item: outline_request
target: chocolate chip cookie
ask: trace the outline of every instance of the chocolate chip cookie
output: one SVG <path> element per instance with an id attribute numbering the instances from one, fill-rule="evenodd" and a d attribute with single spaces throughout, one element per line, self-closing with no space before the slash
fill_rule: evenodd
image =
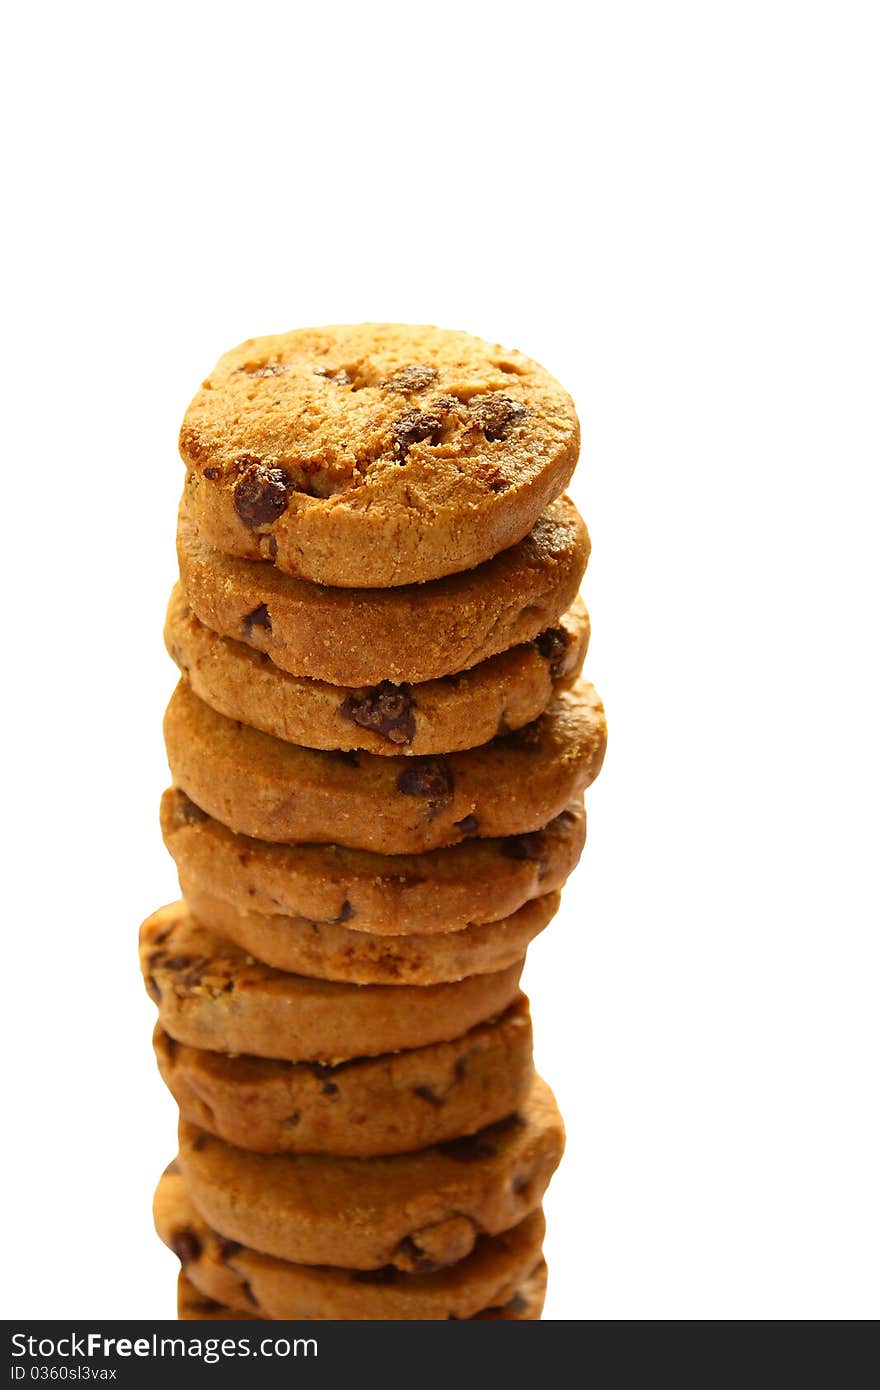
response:
<path id="1" fill-rule="evenodd" d="M 165 627 L 166 648 L 198 697 L 220 713 L 286 741 L 316 749 L 362 749 L 379 755 L 434 754 L 478 746 L 494 737 L 499 728 L 516 730 L 539 716 L 557 690 L 566 687 L 580 674 L 589 640 L 589 618 L 581 599 L 536 639 L 499 654 L 460 674 L 414 685 L 386 681 L 371 687 L 340 687 L 306 677 L 294 676 L 273 665 L 268 655 L 238 641 L 218 636 L 197 620 L 178 584 L 170 600 Z"/>
<path id="2" fill-rule="evenodd" d="M 515 1111 L 532 1083 L 531 1032 L 527 1000 L 522 995 L 496 1019 L 480 1024 L 448 1042 L 328 1066 L 222 1054 L 189 1047 L 174 1040 L 157 1025 L 153 1040 L 159 1068 L 185 1119 L 235 1145 L 265 1153 L 323 1153 L 356 1158 L 409 1152 L 470 1133 Z"/>
<path id="3" fill-rule="evenodd" d="M 427 1273 L 468 1257 L 481 1234 L 495 1235 L 510 1229 L 538 1208 L 564 1148 L 564 1130 L 555 1102 L 547 1084 L 537 1078 L 516 1115 L 469 1136 L 411 1154 L 377 1158 L 352 1159 L 318 1156 L 267 1156 L 232 1147 L 206 1131 L 181 1120 L 179 1164 L 192 1202 L 204 1221 L 224 1237 L 286 1261 L 368 1270 L 390 1265 L 411 1273 Z"/>
<path id="4" fill-rule="evenodd" d="M 500 839 L 476 839 L 425 854 L 388 857 L 329 844 L 277 845 L 236 834 L 206 813 L 177 788 L 163 793 L 160 815 L 163 836 L 180 874 L 210 885 L 213 893 L 243 910 L 345 925 L 346 929 L 394 937 L 454 931 L 513 915 L 529 900 L 559 890 L 578 861 L 586 838 L 586 820 L 582 803 L 573 802 L 539 832 Z"/>
<path id="5" fill-rule="evenodd" d="M 530 943 L 551 921 L 559 907 L 559 893 L 547 894 L 528 903 L 511 916 L 496 922 L 470 926 L 459 932 L 385 937 L 349 929 L 342 923 L 314 923 L 305 919 L 243 911 L 216 895 L 198 881 L 184 874 L 179 882 L 191 914 L 205 926 L 232 941 L 259 960 L 278 969 L 302 975 L 360 985 L 431 985 L 501 970 L 523 958 Z"/>
<path id="6" fill-rule="evenodd" d="M 584 682 L 558 694 L 539 718 L 515 733 L 500 736 L 484 746 L 440 757 L 394 759 L 366 753 L 333 753 L 297 747 L 224 717 L 197 698 L 185 681 L 180 682 L 169 704 L 163 727 L 173 781 L 200 807 L 238 833 L 276 843 L 333 843 L 390 855 L 421 852 L 454 844 L 473 836 L 502 837 L 537 831 L 562 811 L 597 776 L 604 758 L 606 729 L 602 705 L 593 687 Z"/>
<path id="7" fill-rule="evenodd" d="M 524 355 L 464 334 L 420 326 L 366 324 L 297 331 L 248 341 L 222 357 L 187 409 L 180 435 L 192 508 L 206 539 L 220 550 L 252 559 L 271 559 L 280 570 L 326 585 L 374 588 L 420 582 L 470 568 L 516 542 L 528 531 L 543 508 L 563 491 L 578 459 L 579 427 L 571 398 L 545 370 Z"/>
<path id="8" fill-rule="evenodd" d="M 517 996 L 522 960 L 495 973 L 478 975 L 453 983 L 428 986 L 352 986 L 285 973 L 270 968 L 195 921 L 183 902 L 160 909 L 142 924 L 140 940 L 141 965 L 147 991 L 158 1005 L 160 1025 L 174 1038 L 193 1047 L 295 1061 L 333 1062 L 447 1041 L 505 1010 Z"/>
<path id="9" fill-rule="evenodd" d="M 525 538 L 472 570 L 424 584 L 413 584 L 395 589 L 329 589 L 282 573 L 271 563 L 237 559 L 209 546 L 193 522 L 189 500 L 185 494 L 178 520 L 178 555 L 182 588 L 194 615 L 213 632 L 267 653 L 275 666 L 294 674 L 348 687 L 375 686 L 385 683 L 422 683 L 466 670 L 501 652 L 534 639 L 554 625 L 575 601 L 589 555 L 589 538 L 582 520 L 570 499 L 562 497 L 548 507 Z"/>
<path id="10" fill-rule="evenodd" d="M 479 1235 L 469 1256 L 455 1264 L 433 1272 L 404 1273 L 394 1267 L 373 1271 L 291 1263 L 222 1237 L 201 1218 L 192 1203 L 180 1171 L 166 1170 L 156 1190 L 153 1207 L 155 1227 L 161 1239 L 178 1257 L 188 1280 L 207 1298 L 273 1320 L 427 1320 L 471 1318 L 484 1309 L 509 1303 L 540 1261 L 544 1229 L 544 1215 L 539 1209 L 500 1235 Z"/>

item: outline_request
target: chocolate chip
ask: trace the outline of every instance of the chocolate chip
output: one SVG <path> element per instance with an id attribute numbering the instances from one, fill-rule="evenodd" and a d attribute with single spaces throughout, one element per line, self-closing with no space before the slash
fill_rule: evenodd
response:
<path id="1" fill-rule="evenodd" d="M 213 466 L 208 466 L 203 471 L 203 477 L 211 481 L 215 480 L 221 476 L 222 471 L 219 467 Z"/>
<path id="2" fill-rule="evenodd" d="M 541 832 L 533 832 L 509 837 L 501 841 L 500 851 L 503 856 L 513 860 L 542 862 L 546 860 L 546 843 Z"/>
<path id="3" fill-rule="evenodd" d="M 349 900 L 346 899 L 343 903 L 339 913 L 334 919 L 331 919 L 331 924 L 341 924 L 351 919 L 354 915 L 354 910 Z"/>
<path id="4" fill-rule="evenodd" d="M 479 828 L 479 822 L 476 816 L 470 814 L 455 823 L 456 827 L 461 830 L 464 835 L 471 835 L 476 833 Z"/>
<path id="5" fill-rule="evenodd" d="M 385 389 L 404 394 L 416 393 L 426 389 L 435 381 L 437 374 L 436 369 L 424 364 L 415 364 L 400 370 L 380 383 Z"/>
<path id="6" fill-rule="evenodd" d="M 413 408 L 404 412 L 392 426 L 395 443 L 395 450 L 399 458 L 404 459 L 412 444 L 426 440 L 437 442 L 435 438 L 442 428 L 443 418 L 439 413 L 429 412 L 423 413 Z"/>
<path id="7" fill-rule="evenodd" d="M 232 1240 L 224 1239 L 219 1242 L 217 1246 L 217 1254 L 220 1260 L 225 1263 L 243 1248 L 241 1244 Z"/>
<path id="8" fill-rule="evenodd" d="M 399 773 L 397 780 L 397 789 L 405 795 L 424 797 L 432 801 L 448 799 L 452 793 L 454 786 L 452 772 L 440 758 L 425 758 L 413 762 Z"/>
<path id="9" fill-rule="evenodd" d="M 465 1079 L 468 1068 L 468 1061 L 473 1052 L 469 1051 L 456 1058 L 454 1069 L 455 1080 L 460 1083 Z"/>
<path id="10" fill-rule="evenodd" d="M 163 963 L 167 971 L 178 972 L 186 969 L 192 963 L 192 957 L 185 954 L 179 954 L 179 955 L 167 957 Z"/>
<path id="11" fill-rule="evenodd" d="M 443 1098 L 437 1096 L 433 1089 L 428 1085 L 418 1085 L 412 1088 L 414 1093 L 434 1107 L 439 1108 L 443 1106 L 444 1102 Z"/>
<path id="12" fill-rule="evenodd" d="M 571 642 L 571 636 L 562 627 L 550 627 L 540 634 L 534 640 L 534 644 L 542 657 L 549 662 L 551 675 L 558 678 L 564 668 L 564 656 Z"/>
<path id="13" fill-rule="evenodd" d="M 246 637 L 251 636 L 254 628 L 258 627 L 262 629 L 269 635 L 272 631 L 272 625 L 267 605 L 263 602 L 242 619 L 241 630 Z"/>
<path id="14" fill-rule="evenodd" d="M 414 704 L 407 686 L 399 686 L 389 681 L 383 681 L 380 685 L 362 694 L 350 693 L 339 707 L 342 714 L 360 727 L 374 731 L 392 743 L 401 745 L 412 742 L 415 731 Z"/>
<path id="15" fill-rule="evenodd" d="M 529 1184 L 529 1179 L 519 1175 L 515 1175 L 511 1182 L 511 1190 L 516 1195 L 520 1195 L 525 1192 Z"/>
<path id="16" fill-rule="evenodd" d="M 470 398 L 469 409 L 471 417 L 483 432 L 488 442 L 504 439 L 514 425 L 519 423 L 527 417 L 528 411 L 523 405 L 504 393 L 496 392 Z"/>
<path id="17" fill-rule="evenodd" d="M 328 1096 L 338 1094 L 339 1088 L 337 1084 L 331 1081 L 327 1081 L 322 1084 L 321 1093 Z"/>
<path id="18" fill-rule="evenodd" d="M 173 1233 L 171 1240 L 171 1247 L 184 1267 L 200 1257 L 202 1250 L 202 1245 L 198 1236 L 192 1231 L 188 1229 L 182 1229 Z"/>
<path id="19" fill-rule="evenodd" d="M 254 529 L 275 521 L 288 507 L 288 480 L 282 469 L 267 466 L 258 460 L 245 457 L 238 462 L 247 465 L 235 485 L 233 492 L 233 502 L 236 513 L 247 529 Z"/>
<path id="20" fill-rule="evenodd" d="M 350 1279 L 354 1282 L 383 1285 L 394 1283 L 398 1276 L 398 1270 L 392 1265 L 386 1265 L 377 1269 L 371 1270 L 350 1270 Z"/>

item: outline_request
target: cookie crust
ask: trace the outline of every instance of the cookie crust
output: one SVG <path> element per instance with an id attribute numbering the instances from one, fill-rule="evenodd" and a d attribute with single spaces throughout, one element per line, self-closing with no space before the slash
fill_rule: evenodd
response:
<path id="1" fill-rule="evenodd" d="M 364 324 L 305 330 L 250 340 L 223 356 L 187 409 L 180 434 L 180 453 L 188 469 L 188 489 L 194 513 L 206 538 L 220 550 L 251 559 L 270 558 L 283 571 L 330 586 L 387 587 L 428 580 L 470 568 L 518 541 L 570 479 L 579 451 L 579 426 L 571 398 L 545 370 L 524 355 L 464 334 L 425 326 Z"/>
<path id="2" fill-rule="evenodd" d="M 559 893 L 547 894 L 526 904 L 510 917 L 451 933 L 385 937 L 350 930 L 342 923 L 314 923 L 305 919 L 241 911 L 192 878 L 181 877 L 181 890 L 194 917 L 214 932 L 229 939 L 257 959 L 280 970 L 315 978 L 361 985 L 434 985 L 501 970 L 522 959 L 532 941 L 544 930 L 559 909 Z"/>
<path id="3" fill-rule="evenodd" d="M 537 833 L 500 839 L 472 839 L 455 846 L 417 855 L 384 856 L 331 844 L 278 845 L 237 834 L 196 806 L 183 791 L 171 787 L 162 796 L 160 817 L 163 839 L 181 874 L 211 885 L 212 892 L 243 910 L 328 922 L 343 921 L 347 929 L 393 936 L 449 932 L 512 915 L 533 898 L 559 890 L 580 858 L 586 838 L 586 818 L 582 802 L 574 801 Z"/>
<path id="4" fill-rule="evenodd" d="M 190 1200 L 183 1177 L 171 1167 L 161 1178 L 154 1197 L 153 1214 L 158 1237 L 180 1257 L 187 1278 L 208 1298 L 271 1320 L 425 1320 L 470 1319 L 483 1309 L 508 1304 L 540 1260 L 544 1228 L 543 1212 L 535 1211 L 508 1232 L 479 1238 L 470 1256 L 456 1264 L 431 1273 L 401 1273 L 392 1267 L 373 1280 L 359 1271 L 291 1263 L 226 1240 L 203 1221 Z"/>
<path id="5" fill-rule="evenodd" d="M 225 1237 L 294 1263 L 341 1265 L 353 1269 L 374 1269 L 389 1265 L 411 1272 L 429 1272 L 469 1256 L 479 1236 L 508 1230 L 537 1208 L 564 1151 L 564 1128 L 551 1090 L 537 1077 L 517 1115 L 466 1138 L 411 1154 L 360 1160 L 307 1156 L 265 1156 L 235 1148 L 181 1120 L 179 1161 L 192 1202 L 205 1221 Z"/>
<path id="6" fill-rule="evenodd" d="M 415 854 L 459 843 L 472 836 L 504 837 L 537 831 L 561 811 L 597 777 L 605 753 L 606 729 L 603 708 L 595 689 L 584 681 L 558 695 L 534 723 L 478 748 L 427 759 L 377 757 L 369 753 L 339 754 L 296 747 L 228 719 L 200 701 L 182 680 L 172 697 L 164 721 L 165 742 L 173 781 L 200 807 L 238 833 L 276 843 L 333 843 L 385 854 Z"/>
<path id="7" fill-rule="evenodd" d="M 194 920 L 183 902 L 160 909 L 142 924 L 140 939 L 141 966 L 147 992 L 158 1006 L 161 1027 L 179 1042 L 210 1050 L 295 1061 L 335 1062 L 447 1041 L 501 1012 L 517 997 L 522 960 L 501 971 L 434 986 L 353 986 L 274 971 Z"/>
<path id="8" fill-rule="evenodd" d="M 421 683 L 466 670 L 511 647 L 534 640 L 573 605 L 591 549 L 586 528 L 571 500 L 563 497 L 551 504 L 520 543 L 462 574 L 396 589 L 330 589 L 281 573 L 274 564 L 239 559 L 211 547 L 195 526 L 186 494 L 178 518 L 178 555 L 181 583 L 190 606 L 202 624 L 221 636 L 237 640 L 268 654 L 275 666 L 293 674 L 351 687 L 378 685 L 384 681 Z"/>
<path id="9" fill-rule="evenodd" d="M 238 641 L 218 636 L 197 620 L 178 584 L 172 593 L 165 624 L 165 646 L 196 695 L 216 711 L 280 739 L 314 749 L 362 749 L 378 755 L 433 754 L 474 747 L 492 739 L 501 727 L 514 731 L 539 716 L 557 690 L 568 687 L 580 674 L 589 641 L 589 618 L 580 598 L 555 624 L 536 639 L 499 654 L 458 675 L 412 685 L 385 681 L 373 687 L 342 687 L 285 672 L 273 664 L 267 654 Z"/>
<path id="10" fill-rule="evenodd" d="M 328 1066 L 215 1053 L 178 1043 L 157 1024 L 153 1040 L 159 1069 L 184 1118 L 233 1145 L 264 1153 L 322 1153 L 345 1157 L 370 1157 L 414 1151 L 471 1133 L 514 1112 L 530 1088 L 532 1035 L 527 1000 L 521 994 L 501 1016 L 480 1024 L 448 1042 Z"/>

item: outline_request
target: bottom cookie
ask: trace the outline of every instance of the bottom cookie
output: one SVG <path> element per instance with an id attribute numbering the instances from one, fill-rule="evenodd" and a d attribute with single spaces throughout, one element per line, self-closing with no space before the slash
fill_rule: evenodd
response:
<path id="1" fill-rule="evenodd" d="M 370 1272 L 286 1262 L 223 1238 L 197 1214 L 176 1163 L 171 1165 L 160 1181 L 154 1198 L 154 1219 L 159 1237 L 180 1259 L 187 1279 L 208 1303 L 270 1320 L 469 1320 L 492 1308 L 505 1308 L 521 1292 L 540 1262 L 545 1220 L 539 1208 L 513 1228 L 497 1236 L 481 1236 L 467 1258 L 443 1269 L 426 1273 L 405 1273 L 390 1266 Z"/>
<path id="2" fill-rule="evenodd" d="M 505 1305 L 488 1308 L 474 1315 L 470 1320 L 540 1320 L 546 1292 L 547 1278 L 547 1268 L 543 1260 L 521 1287 Z M 237 1310 L 205 1297 L 190 1281 L 181 1269 L 178 1279 L 178 1320 L 261 1320 L 259 1314 Z"/>

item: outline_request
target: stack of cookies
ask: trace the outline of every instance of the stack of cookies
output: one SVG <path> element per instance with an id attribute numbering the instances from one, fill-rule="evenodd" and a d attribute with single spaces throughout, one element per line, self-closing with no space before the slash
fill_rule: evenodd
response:
<path id="1" fill-rule="evenodd" d="M 167 612 L 166 644 L 182 675 L 166 714 L 165 735 L 173 782 L 162 803 L 162 831 L 178 870 L 184 900 L 156 912 L 141 928 L 142 973 L 160 1014 L 154 1040 L 160 1070 L 180 1109 L 179 1153 L 160 1181 L 154 1209 L 158 1233 L 180 1258 L 179 1309 L 181 1318 L 342 1319 L 537 1319 L 544 1299 L 542 1196 L 563 1151 L 564 1131 L 550 1088 L 534 1074 L 528 1003 L 518 987 L 527 946 L 550 922 L 585 841 L 583 791 L 600 770 L 606 739 L 601 703 L 581 674 L 590 628 L 578 591 L 590 548 L 584 523 L 563 492 L 578 458 L 578 422 L 569 396 L 529 358 L 464 335 L 430 328 L 366 325 L 299 332 L 250 341 L 223 357 L 188 409 L 179 441 L 188 473 L 177 526 L 180 579 Z"/>

